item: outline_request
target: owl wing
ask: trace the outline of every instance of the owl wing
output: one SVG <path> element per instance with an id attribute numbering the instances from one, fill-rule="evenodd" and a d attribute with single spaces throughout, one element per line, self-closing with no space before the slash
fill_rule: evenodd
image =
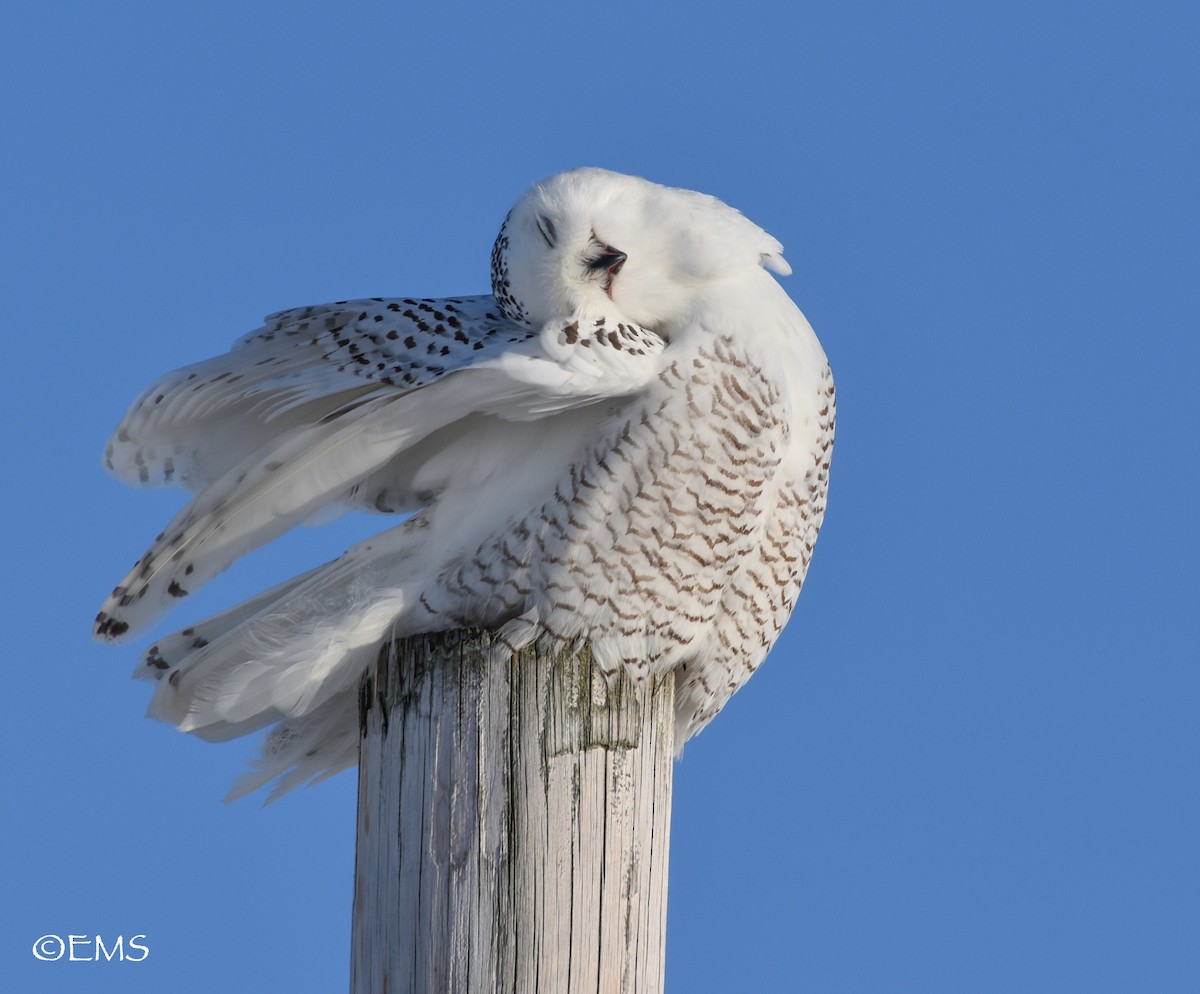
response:
<path id="1" fill-rule="evenodd" d="M 95 635 L 113 640 L 141 629 L 241 556 L 337 502 L 389 511 L 415 508 L 431 499 L 407 488 L 415 467 L 470 415 L 527 421 L 636 391 L 659 373 L 664 342 L 651 332 L 631 326 L 583 329 L 568 319 L 534 331 L 503 318 L 491 297 L 372 299 L 289 310 L 269 317 L 266 326 L 240 339 L 228 354 L 172 372 L 144 391 L 120 423 L 105 453 L 105 464 L 116 477 L 136 485 L 184 485 L 197 495 L 166 527 L 105 602 L 96 620 Z"/>
<path id="2" fill-rule="evenodd" d="M 502 318 L 490 296 L 426 300 L 373 298 L 291 309 L 270 315 L 263 327 L 238 339 L 230 352 L 168 373 L 141 393 L 115 431 L 105 452 L 105 466 L 119 479 L 134 486 L 181 485 L 200 492 L 264 443 L 290 428 L 314 423 L 366 398 L 408 392 L 530 337 L 533 333 Z"/>

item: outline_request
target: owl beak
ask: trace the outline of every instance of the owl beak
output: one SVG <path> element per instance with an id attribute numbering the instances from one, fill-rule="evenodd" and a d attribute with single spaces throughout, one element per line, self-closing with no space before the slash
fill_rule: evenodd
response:
<path id="1" fill-rule="evenodd" d="M 605 269 L 610 275 L 615 276 L 626 261 L 628 255 L 606 244 L 595 262 L 596 269 Z"/>
<path id="2" fill-rule="evenodd" d="M 627 259 L 627 254 L 609 245 L 605 244 L 589 266 L 596 271 L 605 273 L 603 288 L 606 294 L 611 298 L 612 283 Z"/>

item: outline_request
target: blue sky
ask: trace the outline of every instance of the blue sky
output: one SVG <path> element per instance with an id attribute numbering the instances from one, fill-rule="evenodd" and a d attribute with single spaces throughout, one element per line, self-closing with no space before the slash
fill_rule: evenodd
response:
<path id="1" fill-rule="evenodd" d="M 0 734 L 7 760 L 0 985 L 25 992 L 342 990 L 347 974 L 356 785 L 349 774 L 268 808 L 219 801 L 252 745 L 209 746 L 142 719 L 147 689 L 128 680 L 137 648 L 92 645 L 88 626 L 102 597 L 182 500 L 178 492 L 131 492 L 104 476 L 98 459 L 109 429 L 153 375 L 221 350 L 270 310 L 352 296 L 483 292 L 493 234 L 512 200 L 535 178 L 592 163 L 719 195 L 782 239 L 795 274 L 783 282 L 819 332 L 839 380 L 839 426 L 827 523 L 796 615 L 768 662 L 676 767 L 667 983 L 669 992 L 1184 992 L 1200 986 L 1200 674 L 1197 667 L 1197 174 L 1197 7 L 1180 3 L 953 3 L 492 5 L 277 2 L 9 3 L 0 15 L 0 121 L 5 139 L 0 209 L 8 443 L 4 528 L 7 683 Z M 381 521 L 352 519 L 290 537 L 240 564 L 188 604 L 190 618 L 232 602 L 339 550 Z M 29 951 L 39 935 L 147 935 L 145 963 L 41 963 Z"/>

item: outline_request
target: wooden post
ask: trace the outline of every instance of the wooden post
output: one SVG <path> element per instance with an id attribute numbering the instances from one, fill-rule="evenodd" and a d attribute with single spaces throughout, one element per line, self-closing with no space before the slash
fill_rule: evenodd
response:
<path id="1" fill-rule="evenodd" d="M 453 632 L 406 639 L 386 647 L 362 686 L 358 830 L 352 948 L 352 993 L 362 994 L 661 994 L 663 983 L 674 714 L 673 677 L 641 691 L 624 675 L 609 690 L 586 649 L 574 654 L 531 646 L 506 664 L 488 665 L 486 633 Z"/>

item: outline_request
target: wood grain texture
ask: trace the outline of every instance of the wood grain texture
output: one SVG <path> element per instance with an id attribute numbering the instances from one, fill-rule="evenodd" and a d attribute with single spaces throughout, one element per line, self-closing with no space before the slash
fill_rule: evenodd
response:
<path id="1" fill-rule="evenodd" d="M 624 673 L 607 684 L 585 649 L 575 653 L 535 645 L 504 662 L 488 662 L 489 637 L 479 631 L 408 638 L 387 646 L 362 686 L 358 838 L 352 950 L 353 994 L 584 994 L 658 994 L 662 992 L 674 731 L 674 678 L 639 688 Z"/>

